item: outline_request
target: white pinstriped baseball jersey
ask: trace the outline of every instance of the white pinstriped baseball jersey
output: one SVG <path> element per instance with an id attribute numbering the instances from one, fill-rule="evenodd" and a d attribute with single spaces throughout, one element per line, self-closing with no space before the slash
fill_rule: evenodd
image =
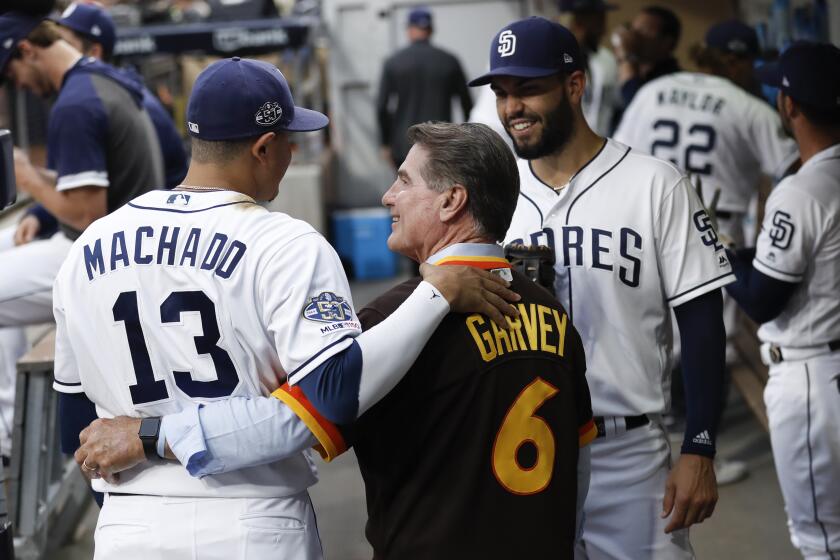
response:
<path id="1" fill-rule="evenodd" d="M 778 317 L 761 326 L 759 333 L 760 340 L 786 347 L 811 347 L 840 339 L 840 143 L 822 151 L 807 161 L 797 173 L 784 179 L 771 194 L 766 205 L 765 216 L 759 236 L 753 265 L 759 272 L 781 281 L 800 283 L 783 311 Z"/>
<path id="2" fill-rule="evenodd" d="M 767 103 L 751 95 L 724 78 L 698 73 L 681 72 L 664 76 L 648 83 L 638 92 L 626 110 L 613 138 L 636 149 L 670 161 L 685 171 L 700 177 L 704 200 L 709 204 L 716 188 L 721 190 L 718 209 L 744 214 L 762 173 L 777 179 L 799 154 L 795 143 L 783 130 L 779 116 Z"/>
<path id="3" fill-rule="evenodd" d="M 607 140 L 602 150 L 557 193 L 533 174 L 529 161 L 519 161 L 521 185 L 520 199 L 504 243 L 515 241 L 552 246 L 557 256 L 555 293 L 569 313 L 584 342 L 587 359 L 587 376 L 591 389 L 594 415 L 623 416 L 665 412 L 670 404 L 665 386 L 671 358 L 671 326 L 670 309 L 734 280 L 729 263 L 707 215 L 687 178 L 675 166 L 631 149 L 615 141 Z"/>
<path id="4" fill-rule="evenodd" d="M 73 246 L 59 274 L 54 289 L 54 308 L 57 325 L 55 389 L 65 392 L 82 392 L 96 404 L 99 416 L 159 416 L 180 411 L 185 405 L 237 396 L 267 396 L 295 371 L 303 374 L 348 346 L 360 331 L 344 272 L 336 253 L 310 225 L 280 213 L 270 213 L 245 195 L 231 191 L 205 192 L 152 191 L 89 226 Z M 316 481 L 307 453 L 298 453 L 282 461 L 200 479 L 194 478 L 178 463 L 149 462 L 123 473 L 117 488 L 96 479 L 95 490 L 168 496 L 277 497 L 299 493 Z"/>

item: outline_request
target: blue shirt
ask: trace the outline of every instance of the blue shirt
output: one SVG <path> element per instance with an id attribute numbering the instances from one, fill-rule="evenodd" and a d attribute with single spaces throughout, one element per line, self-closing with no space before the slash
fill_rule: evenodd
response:
<path id="1" fill-rule="evenodd" d="M 163 186 L 163 164 L 157 139 L 150 117 L 142 106 L 142 86 L 113 68 L 92 58 L 83 58 L 65 73 L 60 91 L 51 112 L 48 127 L 47 167 L 57 172 L 56 190 L 61 191 L 86 186 L 107 187 L 107 208 L 109 212 L 142 193 Z M 62 223 L 62 229 L 72 240 L 79 236 L 79 232 Z"/>

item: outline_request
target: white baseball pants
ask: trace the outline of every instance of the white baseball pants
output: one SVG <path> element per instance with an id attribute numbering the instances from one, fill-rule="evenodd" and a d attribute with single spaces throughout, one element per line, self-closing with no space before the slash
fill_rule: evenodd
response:
<path id="1" fill-rule="evenodd" d="M 764 394 L 770 428 L 771 443 L 777 472 L 789 521 L 792 544 L 809 560 L 840 560 L 840 351 L 805 360 L 781 362 L 770 367 L 770 376 Z"/>
<path id="2" fill-rule="evenodd" d="M 0 229 L 0 302 L 0 455 L 11 455 L 11 431 L 14 409 L 16 373 L 16 361 L 28 348 L 22 325 L 52 321 L 52 284 L 72 242 L 60 233 L 47 240 L 37 241 L 18 247 L 14 246 L 13 237 L 17 226 Z"/>
<path id="3" fill-rule="evenodd" d="M 669 520 L 660 518 L 665 487 L 670 467 L 670 445 L 664 428 L 657 422 L 636 428 L 614 437 L 598 438 L 591 444 L 592 462 L 590 488 L 584 508 L 585 517 L 582 544 L 576 547 L 575 560 L 673 560 L 694 559 L 694 554 L 689 541 L 688 530 L 681 530 L 665 535 L 664 530 Z"/>
<path id="4" fill-rule="evenodd" d="M 95 532 L 95 560 L 322 560 L 323 556 L 314 513 L 308 494 L 306 490 L 295 496 L 283 498 L 183 498 L 142 495 L 122 495 L 106 494 Z"/>

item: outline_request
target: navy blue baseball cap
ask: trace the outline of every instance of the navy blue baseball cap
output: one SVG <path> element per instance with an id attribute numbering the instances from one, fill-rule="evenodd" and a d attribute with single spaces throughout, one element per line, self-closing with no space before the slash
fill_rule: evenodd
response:
<path id="1" fill-rule="evenodd" d="M 34 17 L 18 12 L 11 11 L 0 16 L 0 83 L 3 79 L 7 64 L 15 52 L 20 41 L 24 39 L 39 25 L 43 18 L 39 17 Z"/>
<path id="2" fill-rule="evenodd" d="M 110 15 L 103 9 L 94 5 L 75 2 L 68 6 L 56 22 L 62 26 L 72 30 L 90 40 L 101 44 L 106 57 L 110 56 L 113 51 L 116 40 L 116 31 L 114 23 Z"/>
<path id="3" fill-rule="evenodd" d="M 526 78 L 544 77 L 563 72 L 570 72 L 582 69 L 582 59 L 578 43 L 574 35 L 566 28 L 545 18 L 535 16 L 514 22 L 503 28 L 493 39 L 490 50 L 490 71 L 468 83 L 472 87 L 488 84 L 496 76 L 510 76 Z"/>
<path id="4" fill-rule="evenodd" d="M 765 84 L 779 88 L 782 92 L 796 100 L 818 108 L 840 110 L 840 49 L 832 44 L 807 42 L 795 42 L 781 54 L 777 61 L 763 65 L 757 69 L 756 74 L 759 80 Z"/>
<path id="5" fill-rule="evenodd" d="M 756 31 L 748 25 L 738 20 L 733 19 L 716 24 L 709 28 L 705 36 L 705 42 L 707 46 L 738 55 L 752 57 L 757 57 L 760 53 L 758 38 Z"/>
<path id="6" fill-rule="evenodd" d="M 618 9 L 618 6 L 606 3 L 602 0 L 560 0 L 558 8 L 562 12 L 603 12 Z"/>
<path id="7" fill-rule="evenodd" d="M 416 7 L 409 12 L 408 19 L 408 25 L 423 28 L 432 28 L 432 15 L 429 9 L 425 7 Z"/>
<path id="8" fill-rule="evenodd" d="M 295 106 L 288 83 L 278 68 L 268 63 L 256 60 L 234 57 L 215 62 L 200 73 L 195 82 L 188 104 L 186 116 L 190 135 L 200 139 L 213 141 L 242 139 L 259 136 L 267 132 L 288 131 L 293 132 L 314 131 L 324 128 L 330 120 L 324 115 L 315 111 Z"/>

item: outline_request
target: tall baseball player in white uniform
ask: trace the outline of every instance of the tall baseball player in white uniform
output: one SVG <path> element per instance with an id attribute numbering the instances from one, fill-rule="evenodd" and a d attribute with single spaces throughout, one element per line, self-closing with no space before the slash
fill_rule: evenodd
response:
<path id="1" fill-rule="evenodd" d="M 761 352 L 770 374 L 764 394 L 777 473 L 785 503 L 792 542 L 806 559 L 840 559 L 840 368 L 840 159 L 840 49 L 830 44 L 795 43 L 782 54 L 778 62 L 758 68 L 759 79 L 780 89 L 776 103 L 785 127 L 796 138 L 803 164 L 797 173 L 784 179 L 770 194 L 756 248 L 739 250 L 731 256 L 738 281 L 726 288 L 752 318 L 762 324 L 758 333 L 762 343 Z"/>
<path id="2" fill-rule="evenodd" d="M 720 400 L 725 345 L 720 287 L 734 279 L 723 249 L 689 180 L 673 165 L 594 134 L 583 118 L 580 104 L 585 85 L 577 42 L 567 29 L 541 18 L 528 18 L 503 27 L 490 46 L 490 71 L 469 85 L 490 83 L 496 94 L 498 114 L 520 155 L 521 194 L 506 241 L 554 247 L 556 255 L 556 295 L 568 311 L 586 346 L 588 376 L 599 435 L 593 444 L 591 489 L 585 505 L 585 526 L 577 557 L 595 559 L 692 558 L 687 528 L 711 515 L 718 497 L 711 459 L 715 450 L 715 416 Z M 679 460 L 671 469 L 669 444 L 659 418 L 669 408 L 670 308 L 675 309 L 681 332 L 693 341 L 683 351 L 688 399 L 687 431 Z"/>
<path id="3" fill-rule="evenodd" d="M 289 132 L 323 129 L 326 116 L 295 106 L 284 76 L 270 64 L 236 57 L 211 64 L 196 80 L 186 115 L 193 140 L 192 163 L 183 184 L 174 191 L 151 191 L 93 224 L 78 238 L 60 271 L 53 294 L 57 327 L 55 388 L 62 393 L 62 432 L 79 437 L 79 419 L 72 414 L 72 400 L 91 399 L 100 417 L 130 416 L 140 437 L 82 445 L 75 454 L 83 470 L 94 478 L 94 489 L 106 493 L 95 536 L 97 559 L 209 559 L 322 558 L 316 523 L 306 489 L 317 480 L 307 449 L 317 442 L 302 419 L 328 413 L 333 420 L 357 418 L 400 380 L 451 305 L 467 302 L 503 322 L 503 314 L 476 301 L 489 289 L 516 300 L 490 273 L 472 274 L 466 288 L 436 266 L 424 270 L 427 279 L 386 324 L 362 335 L 338 255 L 310 225 L 279 213 L 269 213 L 255 202 L 274 198 L 291 158 Z M 227 474 L 206 459 L 205 437 L 217 444 L 269 451 L 288 450 L 285 458 Z M 303 403 L 293 410 L 276 399 L 238 399 L 240 407 L 225 407 L 233 396 L 268 396 L 293 374 L 314 378 L 334 390 L 326 396 L 302 389 Z M 140 458 L 177 455 L 184 463 L 149 461 L 136 466 L 107 464 L 99 458 L 110 445 L 140 447 Z M 250 441 L 231 428 L 237 415 L 259 422 L 281 419 L 272 441 Z M 222 412 L 203 419 L 199 409 L 214 402 Z M 207 476 L 195 478 L 190 473 L 202 469 Z"/>

